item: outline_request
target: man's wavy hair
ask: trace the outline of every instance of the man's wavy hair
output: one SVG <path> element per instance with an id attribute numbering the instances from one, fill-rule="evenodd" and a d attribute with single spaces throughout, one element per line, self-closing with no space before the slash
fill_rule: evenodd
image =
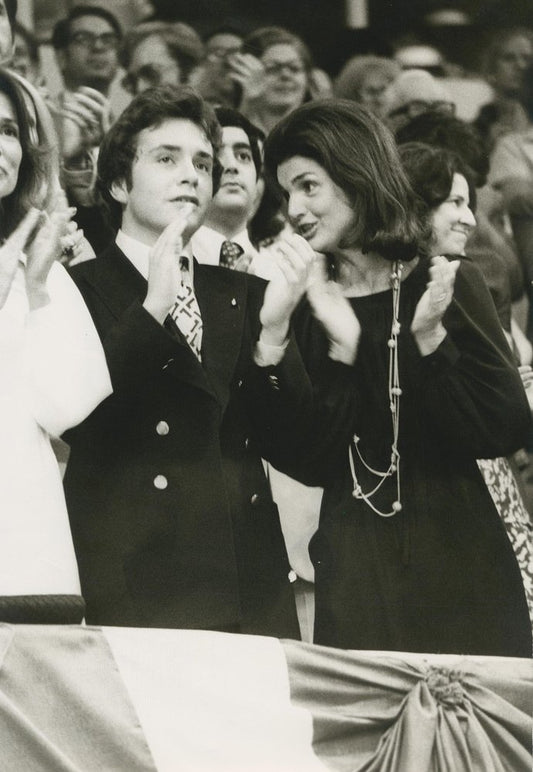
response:
<path id="1" fill-rule="evenodd" d="M 31 207 L 39 205 L 40 195 L 47 181 L 46 176 L 46 166 L 44 158 L 49 149 L 43 146 L 39 147 L 32 141 L 30 128 L 32 123 L 24 98 L 15 78 L 6 70 L 0 67 L 0 91 L 8 98 L 14 109 L 19 131 L 19 140 L 22 151 L 22 155 L 16 187 L 13 192 L 0 201 L 0 233 L 2 238 L 8 237 L 21 221 Z"/>
<path id="2" fill-rule="evenodd" d="M 120 227 L 122 218 L 122 205 L 112 197 L 110 191 L 113 183 L 124 181 L 127 188 L 131 189 L 132 179 L 132 168 L 136 153 L 139 133 L 145 129 L 159 127 L 165 120 L 177 118 L 190 121 L 203 131 L 208 141 L 213 146 L 215 161 L 213 172 L 213 191 L 217 188 L 220 177 L 220 169 L 215 157 L 221 145 L 221 130 L 213 108 L 203 100 L 189 87 L 166 84 L 145 91 L 134 98 L 105 136 L 100 148 L 98 160 L 97 177 L 95 189 L 97 200 L 112 227 L 116 230 Z"/>
<path id="3" fill-rule="evenodd" d="M 277 170 L 281 163 L 295 156 L 302 156 L 317 162 L 348 198 L 354 209 L 353 226 L 340 246 L 361 248 L 365 253 L 374 251 L 386 259 L 409 261 L 417 255 L 419 242 L 423 239 L 424 228 L 419 203 L 403 170 L 393 137 L 387 128 L 365 108 L 349 100 L 324 99 L 308 103 L 291 113 L 274 128 L 265 143 L 265 167 L 268 184 L 277 184 Z"/>

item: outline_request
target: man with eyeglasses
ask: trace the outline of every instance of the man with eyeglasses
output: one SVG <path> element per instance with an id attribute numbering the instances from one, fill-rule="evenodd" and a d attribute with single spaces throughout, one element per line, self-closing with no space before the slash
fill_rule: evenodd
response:
<path id="1" fill-rule="evenodd" d="M 121 28 L 114 14 L 100 7 L 79 5 L 75 7 L 66 18 L 59 21 L 54 28 L 52 40 L 58 65 L 66 87 L 69 91 L 74 92 L 83 86 L 88 86 L 106 95 L 117 71 L 118 65 L 118 48 L 121 38 Z"/>
<path id="2" fill-rule="evenodd" d="M 53 29 L 52 41 L 57 62 L 63 78 L 65 89 L 50 106 L 59 136 L 62 159 L 62 182 L 67 192 L 69 202 L 78 208 L 76 220 L 97 252 L 110 236 L 93 204 L 92 197 L 96 167 L 97 151 L 102 138 L 111 125 L 111 107 L 108 94 L 118 69 L 118 50 L 122 37 L 121 27 L 113 14 L 100 6 L 80 5 L 74 7 L 66 18 L 60 20 Z"/>
<path id="3" fill-rule="evenodd" d="M 181 22 L 171 23 L 154 21 L 140 23 L 129 31 L 125 38 L 120 61 L 127 73 L 121 84 L 128 92 L 134 96 L 150 88 L 166 83 L 173 85 L 188 84 L 190 75 L 203 58 L 204 48 L 201 39 L 192 27 Z"/>
<path id="4" fill-rule="evenodd" d="M 195 87 L 205 100 L 217 106 L 234 107 L 238 100 L 238 95 L 235 82 L 231 76 L 230 58 L 240 52 L 243 44 L 243 34 L 236 28 L 225 26 L 214 30 L 208 35 L 204 37 L 205 57 L 201 65 L 195 73 L 191 84 Z"/>

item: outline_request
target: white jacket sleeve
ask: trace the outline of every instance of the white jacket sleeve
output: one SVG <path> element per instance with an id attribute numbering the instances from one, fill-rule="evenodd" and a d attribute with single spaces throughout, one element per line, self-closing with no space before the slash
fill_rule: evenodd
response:
<path id="1" fill-rule="evenodd" d="M 55 263 L 50 272 L 47 284 L 50 300 L 47 305 L 28 313 L 25 330 L 23 357 L 30 410 L 38 424 L 52 436 L 58 436 L 87 417 L 101 401 L 111 394 L 112 387 L 103 349 L 89 312 L 80 293 L 62 265 Z"/>

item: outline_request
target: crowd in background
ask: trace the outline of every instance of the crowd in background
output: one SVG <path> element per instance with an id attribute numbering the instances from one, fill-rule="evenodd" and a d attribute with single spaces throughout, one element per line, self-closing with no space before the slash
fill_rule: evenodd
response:
<path id="1" fill-rule="evenodd" d="M 347 648 L 463 651 L 527 656 L 531 631 L 523 630 L 528 606 L 533 621 L 533 437 L 530 424 L 533 388 L 533 29 L 499 29 L 486 53 L 483 72 L 469 78 L 422 39 L 396 49 L 391 56 L 355 53 L 336 74 L 319 69 L 306 42 L 287 28 L 220 26 L 204 36 L 179 19 L 162 21 L 153 14 L 125 30 L 108 8 L 80 4 L 56 24 L 50 42 L 64 87 L 52 94 L 35 35 L 15 21 L 12 3 L 4 2 L 9 15 L 2 46 L 0 171 L 3 243 L 0 330 L 15 378 L 4 378 L 2 416 L 16 434 L 27 423 L 24 453 L 46 454 L 46 468 L 28 456 L 25 498 L 20 495 L 19 459 L 6 438 L 4 453 L 15 467 L 2 473 L 13 489 L 8 500 L 20 499 L 19 533 L 3 526 L 2 553 L 0 618 L 25 621 L 13 597 L 62 596 L 61 610 L 50 617 L 104 624 L 200 627 L 308 638 Z M 153 265 L 153 254 L 166 257 L 172 237 L 181 246 L 183 284 L 197 289 L 204 334 L 191 367 L 210 368 L 211 320 L 197 283 L 221 266 L 236 272 L 227 286 L 228 309 L 245 303 L 248 334 L 230 384 L 222 381 L 223 359 L 211 376 L 225 413 L 214 443 L 199 443 L 209 409 L 190 402 L 203 420 L 171 413 L 189 444 L 174 451 L 190 475 L 179 491 L 194 517 L 180 536 L 190 540 L 190 555 L 179 559 L 192 587 L 175 575 L 165 506 L 154 514 L 162 527 L 153 538 L 127 518 L 144 493 L 133 486 L 156 447 L 134 435 L 132 417 L 153 421 L 159 444 L 175 431 L 171 419 L 153 409 L 151 390 L 168 389 L 146 373 L 141 384 L 132 368 L 162 347 L 172 298 Z M 189 214 L 171 231 L 141 225 L 160 193 L 150 177 L 136 177 L 155 134 L 189 121 L 195 157 L 215 148 L 214 190 L 192 229 Z M 102 255 L 134 263 L 139 290 L 143 313 L 120 304 L 120 273 L 104 279 L 117 285 L 117 298 L 100 291 Z M 246 496 L 256 509 L 232 523 L 234 544 L 196 539 L 220 519 L 218 485 L 225 487 L 232 513 Z M 257 357 L 250 348 L 261 327 L 267 331 L 265 368 L 275 397 L 260 382 L 237 400 L 232 393 Z M 380 406 L 383 397 L 392 410 L 392 461 L 371 495 L 362 492 L 390 439 Z M 354 189 L 368 198 L 355 223 L 347 211 L 343 235 L 319 240 L 321 217 L 336 234 L 347 201 L 358 201 Z M 112 571 L 115 544 L 131 528 L 131 550 L 122 554 L 127 583 Z M 325 259 L 316 286 L 310 280 L 305 239 Z M 245 468 L 236 449 L 254 431 L 257 465 Z M 285 322 L 294 314 L 291 325 L 306 378 L 292 360 L 292 336 L 283 359 Z M 197 458 L 223 469 L 198 496 L 207 479 L 192 468 Z M 271 423 L 242 417 L 258 394 Z M 189 600 L 176 612 L 167 579 L 176 580 Z M 285 377 L 299 387 L 280 408 L 275 399 Z M 398 360 L 389 357 L 410 324 L 413 341 Z M 230 346 L 232 323 L 221 318 L 217 347 Z M 300 201 L 329 187 L 334 205 Z M 66 504 L 52 462 L 52 446 L 65 474 Z M 274 529 L 256 497 L 277 503 Z M 66 268 L 85 299 L 76 313 Z M 34 621 L 49 620 L 38 601 L 26 600 Z M 237 623 L 232 596 L 236 580 L 245 623 Z M 166 103 L 177 88 L 187 103 L 175 112 Z M 381 299 L 393 286 L 393 327 Z M 366 362 L 366 380 L 345 373 L 356 362 Z M 403 391 L 402 420 L 411 422 L 408 435 L 394 422 Z M 436 451 L 415 413 L 426 410 Z M 162 493 L 173 479 L 158 473 L 150 484 Z M 428 592 L 414 611 L 405 598 L 417 595 L 423 582 Z M 13 409 L 14 395 L 32 410 L 23 420 Z M 346 524 L 346 513 L 358 505 L 359 531 Z M 432 624 L 419 631 L 416 615 L 424 605 Z M 165 350 L 163 369 L 170 373 L 178 358 Z M 42 386 L 35 362 L 55 376 Z M 6 130 L 16 122 L 21 155 Z M 48 500 L 50 517 L 28 514 Z M 75 543 L 61 529 L 68 510 Z M 120 503 L 102 505 L 114 484 Z M 463 119 L 466 92 L 477 108 Z M 103 439 L 107 431 L 122 435 L 121 445 Z M 384 503 L 396 474 L 398 489 L 391 502 Z M 443 578 L 438 554 L 440 549 L 451 573 Z M 18 549 L 34 567 L 26 577 Z M 174 165 L 171 134 L 162 140 Z M 25 339 L 28 313 L 36 338 Z M 358 455 L 361 436 L 371 462 Z M 400 449 L 406 458 L 400 492 Z M 285 592 L 296 599 L 297 623 Z M 235 550 L 237 581 L 228 568 Z M 68 326 L 53 316 L 66 308 Z M 149 264 L 137 241 L 151 248 Z M 51 404 L 66 408 L 56 421 Z M 351 405 L 353 393 L 369 412 Z M 444 602 L 442 583 L 456 605 Z M 306 402 L 309 379 L 316 389 Z M 252 537 L 246 518 L 256 518 Z M 198 587 L 209 586 L 209 603 Z M 486 621 L 498 617 L 497 632 Z"/>

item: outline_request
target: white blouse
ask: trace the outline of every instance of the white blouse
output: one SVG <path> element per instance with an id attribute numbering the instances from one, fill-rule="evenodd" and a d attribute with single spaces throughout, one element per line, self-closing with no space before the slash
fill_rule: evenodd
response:
<path id="1" fill-rule="evenodd" d="M 104 353 L 89 313 L 79 292 L 63 267 L 58 262 L 53 265 L 46 283 L 51 302 L 36 310 L 29 310 L 25 286 L 24 263 L 20 261 L 8 298 L 0 314 L 0 595 L 53 594 L 80 594 L 80 585 L 59 469 L 50 442 L 50 436 L 56 436 L 82 421 L 112 390 Z"/>

